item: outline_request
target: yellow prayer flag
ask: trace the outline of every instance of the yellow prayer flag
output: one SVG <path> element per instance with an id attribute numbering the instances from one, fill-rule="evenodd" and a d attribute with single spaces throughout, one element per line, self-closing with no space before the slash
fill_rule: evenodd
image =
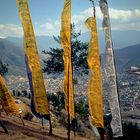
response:
<path id="1" fill-rule="evenodd" d="M 44 81 L 41 66 L 39 57 L 37 48 L 36 41 L 32 24 L 30 13 L 28 5 L 28 0 L 17 0 L 17 4 L 19 9 L 19 13 L 21 20 L 24 32 L 24 48 L 26 63 L 27 67 L 27 71 L 29 80 L 31 93 L 32 95 L 32 99 L 35 106 L 35 111 L 41 115 L 44 115 L 49 114 L 48 103 Z"/>
<path id="2" fill-rule="evenodd" d="M 74 101 L 73 84 L 72 68 L 71 55 L 71 0 L 65 0 L 64 7 L 63 12 L 62 10 L 61 21 L 61 45 L 63 49 L 63 53 L 64 67 L 64 93 L 66 98 L 65 105 L 66 109 L 70 114 L 71 118 L 74 118 L 75 115 L 74 110 Z"/>
<path id="3" fill-rule="evenodd" d="M 15 101 L 6 85 L 5 81 L 4 80 L 0 74 L 0 98 L 2 105 L 3 108 L 7 115 L 19 115 L 19 110 L 15 102 Z"/>
<path id="4" fill-rule="evenodd" d="M 92 120 L 94 126 L 97 127 L 104 127 L 103 120 L 103 116 L 102 99 L 102 87 L 101 70 L 100 59 L 98 43 L 98 37 L 96 23 L 96 19 L 95 17 L 91 17 L 87 19 L 85 23 L 88 29 L 90 30 L 91 34 L 91 39 L 89 44 L 88 53 L 88 64 L 91 71 L 91 74 L 88 85 L 88 97 L 90 113 Z"/>

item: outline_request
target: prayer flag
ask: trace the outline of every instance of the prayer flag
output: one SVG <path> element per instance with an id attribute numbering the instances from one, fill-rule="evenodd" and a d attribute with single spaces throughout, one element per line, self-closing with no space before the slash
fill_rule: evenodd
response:
<path id="1" fill-rule="evenodd" d="M 100 59 L 98 43 L 98 36 L 96 24 L 96 19 L 95 17 L 91 17 L 87 19 L 85 23 L 87 27 L 90 31 L 91 33 L 91 37 L 88 50 L 88 64 L 91 71 L 91 75 L 89 79 L 88 86 L 88 98 L 90 113 L 93 125 L 96 127 L 100 127 L 102 128 L 104 127 L 103 120 L 103 116 L 102 99 L 102 85 L 101 70 Z"/>
<path id="2" fill-rule="evenodd" d="M 72 68 L 71 51 L 71 0 L 65 0 L 64 7 L 63 12 L 62 10 L 61 21 L 61 45 L 63 49 L 63 53 L 64 67 L 64 93 L 66 98 L 65 103 L 66 110 L 70 113 L 71 118 L 74 118 L 75 115 L 74 110 L 74 101 L 73 84 Z"/>
<path id="3" fill-rule="evenodd" d="M 41 66 L 37 48 L 36 41 L 32 24 L 30 13 L 28 5 L 28 0 L 17 0 L 17 4 L 19 9 L 19 13 L 23 28 L 24 32 L 24 44 L 25 60 L 27 68 L 27 72 L 29 80 L 31 95 L 32 93 L 31 109 L 32 109 L 34 114 L 38 116 L 38 117 L 41 116 L 49 114 L 48 102 L 44 82 Z"/>
<path id="4" fill-rule="evenodd" d="M 111 124 L 114 136 L 116 137 L 124 135 L 122 133 L 122 128 L 121 117 L 119 104 L 117 88 L 117 83 L 115 65 L 114 55 L 113 48 L 112 38 L 111 33 L 111 29 L 109 16 L 107 0 L 100 0 L 100 7 L 103 14 L 103 27 L 105 34 L 106 46 L 105 63 L 105 79 L 108 86 L 108 93 L 109 105 L 111 110 L 112 116 L 112 120 Z"/>

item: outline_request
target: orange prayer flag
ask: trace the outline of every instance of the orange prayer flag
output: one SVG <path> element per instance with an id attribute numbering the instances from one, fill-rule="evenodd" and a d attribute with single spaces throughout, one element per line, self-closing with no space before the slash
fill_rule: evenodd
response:
<path id="1" fill-rule="evenodd" d="M 88 64 L 91 71 L 91 75 L 89 79 L 88 88 L 88 97 L 90 113 L 93 124 L 96 127 L 104 127 L 103 120 L 103 116 L 102 99 L 102 85 L 101 70 L 100 59 L 98 43 L 98 37 L 96 23 L 96 19 L 95 17 L 91 17 L 87 19 L 85 23 L 87 27 L 90 31 L 91 33 L 91 37 L 88 50 Z"/>
<path id="2" fill-rule="evenodd" d="M 6 85 L 5 81 L 4 80 L 0 74 L 0 97 L 2 105 L 3 108 L 7 115 L 17 115 L 18 117 L 19 113 L 19 109 L 16 104 L 15 101 Z"/>
<path id="3" fill-rule="evenodd" d="M 70 114 L 71 118 L 74 118 L 75 115 L 74 110 L 74 101 L 73 84 L 72 68 L 71 55 L 71 0 L 65 0 L 64 7 L 61 17 L 61 45 L 63 49 L 63 53 L 64 67 L 64 92 L 66 99 L 65 103 L 66 109 Z"/>
<path id="4" fill-rule="evenodd" d="M 30 89 L 32 96 L 32 103 L 34 104 L 31 104 L 34 109 L 33 110 L 39 114 L 37 115 L 44 115 L 49 114 L 49 110 L 47 97 L 46 92 L 41 66 L 39 57 L 37 48 L 36 41 L 35 37 L 32 23 L 29 9 L 28 4 L 28 0 L 17 0 L 17 4 L 19 9 L 19 13 L 23 28 L 24 32 L 24 47 L 25 57 L 27 69 L 28 78 L 29 78 Z"/>

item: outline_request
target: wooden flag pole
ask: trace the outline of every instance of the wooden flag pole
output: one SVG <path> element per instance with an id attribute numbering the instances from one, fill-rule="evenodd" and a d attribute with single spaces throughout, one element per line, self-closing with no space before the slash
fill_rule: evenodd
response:
<path id="1" fill-rule="evenodd" d="M 0 126 L 2 127 L 6 134 L 8 134 L 8 130 L 7 129 L 4 125 L 0 119 Z"/>
<path id="2" fill-rule="evenodd" d="M 52 129 L 51 118 L 49 114 L 49 122 L 50 126 L 49 135 L 50 135 L 54 134 L 52 133 Z"/>
<path id="3" fill-rule="evenodd" d="M 21 120 L 24 127 L 25 125 L 25 124 L 21 115 L 22 114 L 22 110 L 20 108 L 19 110 L 19 117 Z"/>
<path id="4" fill-rule="evenodd" d="M 70 115 L 68 111 L 68 131 L 67 129 L 68 133 L 67 131 L 68 140 L 70 140 Z"/>
<path id="5" fill-rule="evenodd" d="M 69 101 L 69 67 L 70 65 L 68 63 L 68 140 L 70 140 L 70 114 Z"/>
<path id="6" fill-rule="evenodd" d="M 43 118 L 42 116 L 41 121 L 42 125 L 42 129 L 44 129 L 44 125 Z"/>
<path id="7" fill-rule="evenodd" d="M 72 123 L 72 127 L 74 134 L 75 137 L 76 135 L 76 130 L 75 132 L 76 122 L 76 116 L 74 114 L 74 117 L 71 123 Z M 72 42 L 71 44 L 71 58 L 72 72 L 72 83 L 73 81 L 73 63 L 72 54 L 73 56 L 72 47 Z M 74 93 L 74 82 L 73 84 L 73 95 Z M 71 29 L 72 31 L 72 27 L 71 25 Z"/>
<path id="8" fill-rule="evenodd" d="M 93 7 L 93 14 L 95 18 L 95 7 L 94 0 L 88 0 L 92 3 Z"/>
<path id="9" fill-rule="evenodd" d="M 21 115 L 20 113 L 19 116 L 22 122 L 23 126 L 25 126 L 25 124 Z"/>

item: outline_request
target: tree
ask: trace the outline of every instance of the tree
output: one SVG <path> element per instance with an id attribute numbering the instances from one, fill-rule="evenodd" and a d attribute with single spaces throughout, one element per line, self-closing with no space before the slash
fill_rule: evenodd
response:
<path id="1" fill-rule="evenodd" d="M 86 119 L 88 118 L 88 113 L 89 115 L 88 108 L 89 108 L 87 103 L 84 97 L 81 98 L 81 100 L 80 98 L 78 102 L 75 102 L 75 112 L 79 114 L 81 118 Z"/>
<path id="2" fill-rule="evenodd" d="M 16 96 L 16 93 L 14 89 L 13 92 L 13 96 Z"/>
<path id="3" fill-rule="evenodd" d="M 28 94 L 26 90 L 22 90 L 23 96 L 26 97 L 27 97 Z"/>
<path id="4" fill-rule="evenodd" d="M 28 93 L 28 98 L 31 99 L 31 93 Z"/>
<path id="5" fill-rule="evenodd" d="M 79 70 L 79 68 L 82 68 L 86 70 L 88 69 L 87 60 L 87 55 L 88 43 L 84 43 L 79 40 L 78 39 L 78 38 L 81 34 L 81 32 L 76 32 L 75 29 L 75 25 L 73 24 L 71 24 L 71 39 L 72 55 L 72 59 L 73 67 L 75 70 Z M 63 57 L 63 49 L 61 48 L 50 48 L 50 50 L 48 51 L 43 50 L 42 53 L 43 53 L 47 55 L 48 55 L 48 59 L 47 60 L 43 60 L 45 67 L 44 65 L 43 72 L 51 73 L 58 72 L 62 72 L 64 70 Z M 54 36 L 54 40 L 58 42 L 60 45 L 61 39 L 59 36 L 57 37 Z"/>
<path id="6" fill-rule="evenodd" d="M 127 140 L 138 140 L 140 137 L 140 130 L 137 124 L 138 123 L 134 124 L 125 122 L 124 124 L 123 122 L 123 135 L 124 135 L 122 139 Z"/>
<path id="7" fill-rule="evenodd" d="M 49 72 L 47 73 L 55 72 L 59 72 L 63 71 L 64 68 L 62 56 L 63 50 L 58 48 L 50 48 L 50 51 L 46 51 L 42 52 L 44 53 L 50 56 L 49 57 L 47 60 L 43 60 L 45 67 L 43 68 L 43 72 Z"/>
<path id="8" fill-rule="evenodd" d="M 2 76 L 6 73 L 8 72 L 8 68 L 6 67 L 9 65 L 4 64 L 0 59 L 0 75 Z"/>
<path id="9" fill-rule="evenodd" d="M 19 91 L 17 91 L 17 96 L 21 96 L 21 92 Z"/>
<path id="10" fill-rule="evenodd" d="M 64 109 L 65 103 L 65 97 L 63 92 L 59 91 L 56 93 L 48 93 L 47 95 L 48 101 L 51 101 L 54 107 L 58 107 L 59 111 L 60 110 Z"/>

